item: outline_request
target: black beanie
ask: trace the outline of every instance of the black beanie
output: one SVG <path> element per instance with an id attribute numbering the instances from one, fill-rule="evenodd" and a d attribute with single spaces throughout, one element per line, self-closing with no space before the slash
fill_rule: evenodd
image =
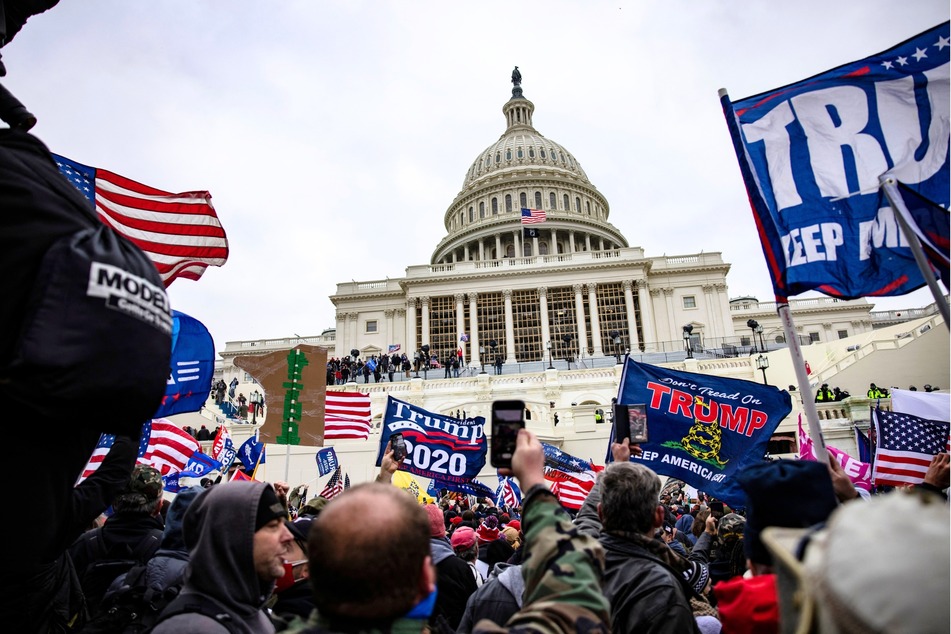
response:
<path id="1" fill-rule="evenodd" d="M 255 526 L 255 532 L 274 519 L 279 519 L 283 520 L 287 519 L 287 513 L 284 507 L 279 500 L 272 486 L 266 485 L 263 491 L 258 505 Z"/>
<path id="2" fill-rule="evenodd" d="M 755 563 L 771 564 L 772 559 L 767 549 L 760 539 L 760 532 L 768 526 L 796 528 L 807 528 L 825 521 L 838 505 L 827 465 L 816 461 L 796 460 L 775 460 L 756 465 L 745 470 L 737 479 L 747 495 L 747 519 L 745 527 L 744 544 L 747 557 Z"/>

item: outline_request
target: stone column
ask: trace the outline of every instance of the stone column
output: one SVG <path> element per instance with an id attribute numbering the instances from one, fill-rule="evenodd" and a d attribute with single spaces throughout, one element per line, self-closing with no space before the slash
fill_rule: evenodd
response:
<path id="1" fill-rule="evenodd" d="M 547 297 L 547 287 L 541 287 L 538 289 L 539 295 L 541 331 L 541 340 L 543 348 L 543 356 L 548 351 L 547 344 L 551 341 Z"/>
<path id="2" fill-rule="evenodd" d="M 539 241 L 538 237 L 533 237 L 532 240 L 532 256 L 534 257 L 539 255 Z"/>
<path id="3" fill-rule="evenodd" d="M 391 343 L 396 344 L 400 344 L 401 347 L 400 352 L 404 351 L 406 344 L 405 339 L 402 337 L 398 339 L 396 334 L 401 326 L 405 337 L 406 325 L 406 308 L 397 308 L 395 311 L 394 327 L 393 334 L 394 339 Z"/>
<path id="4" fill-rule="evenodd" d="M 430 345 L 430 322 L 429 309 L 430 299 L 428 296 L 420 297 L 422 314 L 421 334 L 422 340 L 419 345 Z M 433 353 L 431 349 L 430 354 Z"/>
<path id="5" fill-rule="evenodd" d="M 469 359 L 469 354 L 466 344 L 461 341 L 461 335 L 466 333 L 464 303 L 465 297 L 465 293 L 458 293 L 454 294 L 456 314 L 457 345 L 463 349 L 463 359 Z"/>
<path id="6" fill-rule="evenodd" d="M 591 242 L 591 237 L 589 233 L 585 233 L 585 241 L 586 249 L 587 253 L 592 251 Z"/>
<path id="7" fill-rule="evenodd" d="M 388 346 L 393 341 L 395 332 L 394 329 L 394 317 L 395 309 L 384 309 L 385 321 L 384 340 L 382 347 L 381 354 L 385 354 Z"/>
<path id="8" fill-rule="evenodd" d="M 479 365 L 482 363 L 480 349 L 480 341 L 477 305 L 478 293 L 471 291 L 468 295 L 470 320 L 470 342 L 472 365 Z"/>
<path id="9" fill-rule="evenodd" d="M 463 249 L 464 247 L 463 256 L 463 261 L 469 261 L 469 247 L 468 243 L 465 243 Z"/>
<path id="10" fill-rule="evenodd" d="M 677 339 L 677 335 L 680 333 L 679 324 L 676 323 L 675 318 L 675 313 L 672 300 L 674 289 L 670 287 L 667 287 L 662 289 L 665 299 L 665 304 L 667 311 L 667 322 L 669 331 L 669 336 L 671 340 Z"/>
<path id="11" fill-rule="evenodd" d="M 340 336 L 336 338 L 335 345 L 334 356 L 339 358 L 347 354 L 343 351 L 349 349 L 346 348 L 347 340 L 347 328 L 346 323 L 347 317 L 347 313 L 341 312 L 337 312 L 335 316 L 336 318 L 336 331 Z"/>
<path id="12" fill-rule="evenodd" d="M 557 242 L 557 231 L 552 227 L 551 232 L 549 251 L 549 255 L 558 255 Z"/>
<path id="13" fill-rule="evenodd" d="M 640 309 L 640 315 L 643 328 L 644 344 L 657 343 L 657 335 L 653 325 L 653 313 L 647 279 L 640 279 L 635 281 L 638 293 Z"/>
<path id="14" fill-rule="evenodd" d="M 666 349 L 663 348 L 662 339 L 665 335 L 659 321 L 655 321 L 655 350 L 661 351 Z M 655 307 L 655 300 L 660 297 L 662 292 L 660 288 L 652 288 L 649 290 L 650 300 L 650 305 L 653 311 Z"/>
<path id="15" fill-rule="evenodd" d="M 359 312 L 352 312 L 348 314 L 349 321 L 350 339 L 353 348 L 360 348 L 359 343 L 358 322 Z"/>
<path id="16" fill-rule="evenodd" d="M 403 351 L 410 359 L 418 348 L 418 343 L 416 339 L 416 298 L 408 298 L 406 305 L 406 335 Z"/>
<path id="17" fill-rule="evenodd" d="M 502 259 L 504 255 L 502 249 L 502 245 L 500 233 L 495 235 L 496 249 L 496 259 Z"/>
<path id="18" fill-rule="evenodd" d="M 587 354 L 587 334 L 584 313 L 582 292 L 583 288 L 583 284 L 574 284 L 573 288 L 575 296 L 575 304 L 577 331 L 576 335 L 578 340 L 579 359 L 582 354 Z"/>
<path id="19" fill-rule="evenodd" d="M 569 253 L 576 253 L 576 247 L 574 237 L 574 231 L 568 230 L 569 242 Z"/>
<path id="20" fill-rule="evenodd" d="M 512 289 L 503 289 L 504 301 L 504 307 L 507 355 L 506 353 L 506 363 L 516 363 L 515 350 L 515 346 L 514 323 L 512 305 Z"/>
<path id="21" fill-rule="evenodd" d="M 479 250 L 479 261 L 485 261 L 485 248 L 484 239 L 480 238 L 478 242 Z"/>
<path id="22" fill-rule="evenodd" d="M 636 313 L 633 297 L 633 284 L 632 280 L 624 280 L 622 283 L 624 294 L 628 328 L 629 334 L 629 347 L 632 352 L 639 350 L 639 340 L 637 332 Z"/>
<path id="23" fill-rule="evenodd" d="M 516 231 L 513 231 L 513 239 L 515 254 L 515 258 L 519 258 L 523 257 L 523 253 L 521 241 L 520 230 Z"/>
<path id="24" fill-rule="evenodd" d="M 602 348 L 601 335 L 597 305 L 597 285 L 590 282 L 587 286 L 589 310 L 592 335 L 592 342 L 593 356 L 601 356 L 603 353 Z"/>

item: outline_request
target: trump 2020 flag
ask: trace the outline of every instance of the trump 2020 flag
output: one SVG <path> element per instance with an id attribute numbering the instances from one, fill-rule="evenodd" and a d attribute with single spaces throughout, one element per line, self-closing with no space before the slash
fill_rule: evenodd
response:
<path id="1" fill-rule="evenodd" d="M 487 446 L 483 428 L 485 421 L 483 417 L 460 419 L 428 411 L 389 396 L 383 423 L 379 450 L 376 465 L 380 465 L 391 435 L 398 432 L 402 434 L 406 443 L 407 456 L 402 462 L 400 469 L 419 476 L 450 483 L 464 484 L 472 481 L 485 465 Z"/>
<path id="2" fill-rule="evenodd" d="M 879 182 L 884 177 L 896 180 L 934 204 L 947 208 L 951 200 L 949 170 L 949 23 L 944 23 L 871 57 L 843 65 L 790 85 L 733 102 L 721 90 L 721 102 L 754 214 L 755 221 L 778 301 L 811 289 L 838 298 L 908 294 L 925 283 Z"/>
<path id="3" fill-rule="evenodd" d="M 214 342 L 207 328 L 199 320 L 173 309 L 172 346 L 171 366 L 165 394 L 158 410 L 152 418 L 162 418 L 176 414 L 200 411 L 207 399 L 209 386 L 213 377 L 215 358 Z"/>
<path id="4" fill-rule="evenodd" d="M 196 452 L 189 459 L 185 466 L 183 473 L 192 477 L 201 477 L 213 471 L 220 470 L 222 466 L 220 462 L 205 454 Z"/>
<path id="5" fill-rule="evenodd" d="M 150 187 L 106 170 L 87 166 L 54 154 L 54 158 L 62 174 L 88 199 L 99 215 L 100 220 L 134 243 L 152 260 L 167 288 L 177 278 L 198 280 L 208 266 L 222 266 L 228 258 L 229 248 L 225 232 L 211 203 L 211 195 L 206 191 L 171 193 Z"/>
<path id="6" fill-rule="evenodd" d="M 323 476 L 336 470 L 339 466 L 339 464 L 334 448 L 331 447 L 319 450 L 316 454 L 316 463 L 317 461 L 319 475 Z"/>
<path id="7" fill-rule="evenodd" d="M 649 442 L 641 444 L 643 455 L 638 460 L 660 475 L 673 477 L 736 508 L 745 507 L 745 495 L 734 478 L 739 472 L 763 460 L 770 437 L 782 420 L 791 410 L 790 394 L 774 387 L 750 381 L 680 371 L 639 363 L 627 358 L 622 375 L 618 404 L 646 404 Z"/>

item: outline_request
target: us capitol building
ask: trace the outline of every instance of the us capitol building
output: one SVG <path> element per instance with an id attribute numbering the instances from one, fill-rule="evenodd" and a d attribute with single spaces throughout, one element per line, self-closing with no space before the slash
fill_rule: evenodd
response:
<path id="1" fill-rule="evenodd" d="M 404 277 L 339 283 L 330 299 L 336 307 L 336 325 L 317 336 L 227 342 L 215 378 L 238 379 L 242 394 L 256 389 L 255 379 L 234 364 L 235 357 L 268 353 L 306 344 L 324 348 L 328 357 L 384 355 L 394 350 L 411 358 L 418 354 L 443 360 L 461 348 L 466 364 L 459 377 L 445 378 L 442 370 L 424 368 L 407 376 L 397 371 L 393 382 L 352 382 L 333 389 L 368 393 L 374 430 L 368 440 L 331 442 L 354 483 L 373 479 L 381 418 L 389 395 L 438 413 L 487 417 L 492 400 L 518 397 L 526 402 L 527 424 L 540 438 L 580 457 L 602 459 L 611 426 L 604 424 L 619 386 L 623 356 L 685 371 L 759 381 L 785 388 L 796 381 L 775 304 L 744 296 L 729 298 L 727 280 L 730 267 L 716 251 L 653 258 L 627 240 L 610 221 L 610 206 L 570 151 L 539 133 L 533 125 L 534 104 L 523 96 L 520 72 L 515 68 L 511 98 L 501 107 L 506 126 L 500 138 L 478 153 L 465 174 L 461 190 L 442 216 L 447 235 L 435 246 L 429 263 L 407 267 Z M 811 368 L 812 389 L 824 381 L 851 391 L 855 399 L 821 405 L 820 415 L 828 443 L 854 453 L 854 425 L 868 427 L 869 400 L 864 397 L 869 380 L 885 386 L 948 382 L 948 329 L 931 308 L 875 314 L 868 300 L 791 299 L 790 304 L 804 355 Z M 287 479 L 293 484 L 313 480 L 314 442 L 269 449 L 265 480 Z M 795 422 L 803 395 L 795 392 L 793 413 L 781 424 L 769 446 L 773 454 L 795 452 Z M 237 444 L 262 424 L 236 424 L 209 401 L 201 415 L 230 426 Z M 522 225 L 522 208 L 544 211 L 545 222 Z M 494 489 L 495 471 L 487 467 L 479 477 Z M 496 359 L 503 361 L 501 376 L 491 371 Z"/>

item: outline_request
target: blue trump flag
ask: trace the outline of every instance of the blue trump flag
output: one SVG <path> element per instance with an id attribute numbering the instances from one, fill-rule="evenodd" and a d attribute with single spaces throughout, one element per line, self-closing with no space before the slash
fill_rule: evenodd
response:
<path id="1" fill-rule="evenodd" d="M 207 328 L 198 320 L 179 311 L 173 310 L 172 351 L 170 366 L 170 374 L 167 381 L 166 392 L 158 409 L 152 418 L 162 418 L 176 414 L 199 411 L 207 400 L 214 370 L 215 357 L 214 342 Z"/>
<path id="2" fill-rule="evenodd" d="M 335 451 L 333 447 L 327 447 L 329 448 L 320 449 L 316 454 L 316 460 L 318 467 L 319 475 L 322 476 L 326 475 L 336 470 L 339 465 Z"/>
<path id="3" fill-rule="evenodd" d="M 266 462 L 265 453 L 265 447 L 264 443 L 259 442 L 255 436 L 251 436 L 242 444 L 238 451 L 237 457 L 243 465 L 245 471 L 252 472 L 258 464 Z"/>
<path id="4" fill-rule="evenodd" d="M 473 480 L 464 483 L 450 482 L 436 479 L 432 479 L 427 489 L 427 493 L 438 500 L 438 498 L 442 489 L 474 496 L 478 498 L 493 498 L 493 493 L 490 488 L 477 480 Z"/>
<path id="5" fill-rule="evenodd" d="M 185 466 L 183 473 L 196 477 L 201 477 L 211 472 L 222 468 L 222 463 L 207 455 L 202 453 L 196 452 L 189 459 Z"/>
<path id="6" fill-rule="evenodd" d="M 949 158 L 949 23 L 945 22 L 877 55 L 847 64 L 784 87 L 733 102 L 721 90 L 721 102 L 753 211 L 755 221 L 778 302 L 811 289 L 838 298 L 903 295 L 926 284 L 880 184 L 882 177 L 894 179 L 933 204 L 947 208 L 951 200 Z"/>
<path id="7" fill-rule="evenodd" d="M 406 441 L 407 455 L 400 468 L 413 474 L 446 483 L 461 484 L 470 483 L 485 465 L 487 445 L 484 433 L 484 417 L 461 419 L 431 412 L 389 396 L 383 422 L 379 449 L 376 465 L 380 465 L 391 435 L 397 432 L 401 433 Z"/>
<path id="8" fill-rule="evenodd" d="M 643 456 L 631 460 L 641 462 L 657 473 L 675 478 L 736 508 L 745 506 L 745 495 L 735 480 L 737 473 L 764 460 L 769 439 L 781 421 L 791 410 L 790 394 L 773 387 L 749 381 L 678 371 L 626 360 L 617 401 L 626 405 L 646 404 L 649 443 L 642 444 Z"/>

